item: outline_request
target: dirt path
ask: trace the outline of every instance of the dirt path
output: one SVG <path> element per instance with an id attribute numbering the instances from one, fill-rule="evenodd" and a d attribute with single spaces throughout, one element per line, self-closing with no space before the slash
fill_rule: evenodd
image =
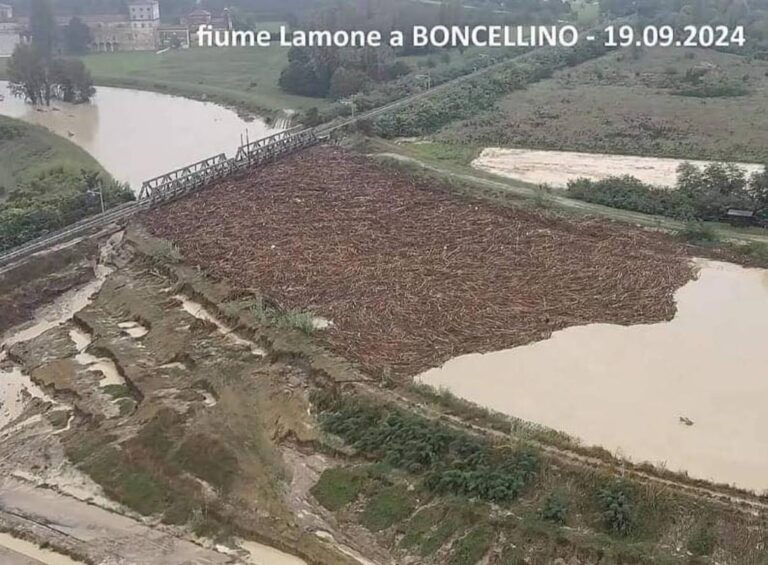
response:
<path id="1" fill-rule="evenodd" d="M 107 561 L 116 564 L 152 563 L 156 565 L 209 565 L 230 563 L 232 558 L 174 536 L 159 526 L 149 526 L 127 517 L 50 490 L 34 486 L 13 478 L 6 478 L 0 484 L 0 515 L 29 526 L 33 525 L 47 529 L 54 536 L 63 535 L 81 547 L 82 553 L 100 562 Z"/>
<path id="2" fill-rule="evenodd" d="M 38 547 L 34 544 L 25 540 L 15 538 L 7 534 L 0 533 L 0 562 L 4 565 L 77 565 L 83 562 L 73 560 L 68 557 L 49 550 Z"/>
<path id="3" fill-rule="evenodd" d="M 569 465 L 591 470 L 596 470 L 633 479 L 642 484 L 671 488 L 688 496 L 710 503 L 714 502 L 753 515 L 768 512 L 768 501 L 757 496 L 718 488 L 715 484 L 709 487 L 701 486 L 680 480 L 657 476 L 650 473 L 623 466 L 621 461 L 612 462 L 528 438 L 520 438 L 485 426 L 469 423 L 458 417 L 433 408 L 422 402 L 416 401 L 395 391 L 381 389 L 366 383 L 355 383 L 355 385 L 368 396 L 372 395 L 428 418 L 445 421 L 460 429 L 467 430 L 503 441 L 530 445 L 538 448 L 548 455 Z"/>

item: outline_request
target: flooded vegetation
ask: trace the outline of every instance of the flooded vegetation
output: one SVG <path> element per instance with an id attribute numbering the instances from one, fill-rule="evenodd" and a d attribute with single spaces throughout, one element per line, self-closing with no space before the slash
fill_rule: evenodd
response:
<path id="1" fill-rule="evenodd" d="M 671 322 L 628 326 L 594 324 L 568 328 L 555 333 L 548 340 L 495 353 L 464 355 L 420 375 L 418 380 L 494 410 L 571 434 L 590 445 L 599 445 L 638 462 L 647 461 L 700 478 L 731 484 L 761 492 L 768 488 L 768 443 L 763 432 L 768 426 L 768 414 L 762 408 L 768 401 L 768 382 L 765 377 L 765 337 L 768 333 L 768 271 L 718 262 L 698 261 L 699 276 L 676 292 L 677 313 Z"/>
<path id="2" fill-rule="evenodd" d="M 100 87 L 91 103 L 75 105 L 55 102 L 49 107 L 34 107 L 10 95 L 6 82 L 0 81 L 0 114 L 43 126 L 63 137 L 67 138 L 87 151 L 111 174 L 118 180 L 128 182 L 137 193 L 143 181 L 169 171 L 224 152 L 232 156 L 247 133 L 252 141 L 285 128 L 285 120 L 270 124 L 261 119 L 245 120 L 232 110 L 210 103 L 145 91 Z"/>

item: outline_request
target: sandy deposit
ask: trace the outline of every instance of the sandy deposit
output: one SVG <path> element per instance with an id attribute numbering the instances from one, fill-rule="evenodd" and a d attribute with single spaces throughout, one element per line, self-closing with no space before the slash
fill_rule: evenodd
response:
<path id="1" fill-rule="evenodd" d="M 519 149 L 487 148 L 471 163 L 474 168 L 505 177 L 537 185 L 544 184 L 556 188 L 565 188 L 569 181 L 581 178 L 600 180 L 610 176 L 630 175 L 646 183 L 666 187 L 674 187 L 677 176 L 677 167 L 686 160 L 677 159 L 589 153 Z M 763 169 L 763 164 L 735 163 L 749 174 Z M 687 161 L 702 168 L 712 161 Z"/>

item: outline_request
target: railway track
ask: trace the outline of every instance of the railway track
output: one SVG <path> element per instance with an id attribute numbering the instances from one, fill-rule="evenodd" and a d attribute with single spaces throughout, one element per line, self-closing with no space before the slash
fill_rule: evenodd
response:
<path id="1" fill-rule="evenodd" d="M 121 222 L 151 207 L 188 194 L 216 180 L 268 162 L 318 143 L 330 137 L 332 133 L 343 129 L 365 120 L 370 120 L 389 112 L 437 95 L 457 85 L 468 81 L 510 63 L 519 57 L 513 57 L 492 64 L 428 89 L 351 117 L 312 128 L 294 128 L 241 146 L 234 158 L 228 159 L 221 154 L 159 176 L 144 182 L 138 200 L 115 207 L 102 213 L 91 216 L 55 232 L 43 236 L 0 254 L 0 273 L 9 266 L 30 256 L 75 238 L 89 235 L 112 223 Z"/>

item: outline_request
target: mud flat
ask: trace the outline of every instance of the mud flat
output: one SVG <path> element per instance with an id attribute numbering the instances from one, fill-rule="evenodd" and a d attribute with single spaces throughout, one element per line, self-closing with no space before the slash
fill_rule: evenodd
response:
<path id="1" fill-rule="evenodd" d="M 0 563 L 7 565 L 77 565 L 83 563 L 80 561 L 76 561 L 66 556 L 41 548 L 30 542 L 16 538 L 8 534 L 0 533 Z"/>
<path id="2" fill-rule="evenodd" d="M 678 159 L 589 153 L 520 149 L 487 148 L 471 163 L 474 168 L 501 176 L 532 184 L 545 184 L 555 188 L 565 188 L 569 181 L 581 178 L 600 180 L 610 176 L 631 175 L 646 183 L 671 188 L 676 184 L 678 166 L 686 160 Z M 749 174 L 763 170 L 763 165 L 746 163 L 734 163 Z M 713 161 L 687 161 L 702 168 Z"/>
<path id="3" fill-rule="evenodd" d="M 697 261 L 700 271 L 699 278 L 681 288 L 675 295 L 678 311 L 672 322 L 624 327 L 610 324 L 595 324 L 563 329 L 547 340 L 527 346 L 483 355 L 473 354 L 455 358 L 440 368 L 430 370 L 417 377 L 423 383 L 448 389 L 456 395 L 492 409 L 572 434 L 588 444 L 600 445 L 633 460 L 662 464 L 673 470 L 686 471 L 696 477 L 731 484 L 761 492 L 768 489 L 768 442 L 763 431 L 768 428 L 768 385 L 765 362 L 765 337 L 768 333 L 768 271 L 712 261 Z"/>
<path id="4" fill-rule="evenodd" d="M 179 565 L 189 563 L 213 564 L 231 562 L 230 557 L 169 535 L 160 528 L 152 528 L 132 519 L 48 490 L 37 488 L 12 479 L 5 479 L 0 485 L 0 510 L 16 515 L 43 517 L 45 526 L 52 531 L 68 536 L 92 547 L 98 547 L 102 557 L 110 556 L 114 563 L 153 563 L 159 565 Z M 57 565 L 57 561 L 41 561 Z"/>

